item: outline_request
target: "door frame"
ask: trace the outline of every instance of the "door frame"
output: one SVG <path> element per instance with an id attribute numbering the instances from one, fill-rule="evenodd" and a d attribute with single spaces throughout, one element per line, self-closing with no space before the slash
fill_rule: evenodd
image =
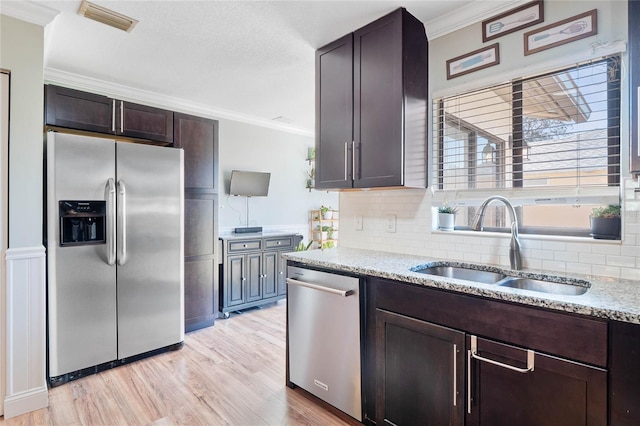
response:
<path id="1" fill-rule="evenodd" d="M 3 344 L 5 351 L 0 351 L 0 416 L 4 415 L 4 402 L 6 394 L 6 377 L 5 377 L 6 365 L 6 277 L 7 266 L 6 261 L 6 251 L 8 247 L 8 158 L 9 124 L 10 71 L 4 69 L 0 69 L 0 265 L 0 269 L 6 273 L 0 275 L 0 340 Z"/>

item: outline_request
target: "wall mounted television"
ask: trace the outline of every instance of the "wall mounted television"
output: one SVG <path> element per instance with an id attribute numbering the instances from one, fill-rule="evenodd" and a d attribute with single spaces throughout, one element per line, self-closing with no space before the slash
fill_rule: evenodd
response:
<path id="1" fill-rule="evenodd" d="M 253 197 L 251 196 L 267 196 L 268 194 L 270 179 L 270 173 L 266 172 L 242 171 L 236 170 L 232 170 L 230 182 L 230 195 Z"/>

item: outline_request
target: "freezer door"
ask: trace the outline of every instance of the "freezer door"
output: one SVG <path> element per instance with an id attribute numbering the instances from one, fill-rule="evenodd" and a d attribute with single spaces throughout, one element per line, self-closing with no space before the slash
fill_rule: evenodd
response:
<path id="1" fill-rule="evenodd" d="M 117 271 L 118 329 L 118 358 L 121 359 L 184 341 L 183 261 L 183 150 L 147 145 L 118 142 L 116 148 L 117 168 L 118 220 Z"/>
<path id="2" fill-rule="evenodd" d="M 115 140 L 48 132 L 47 137 L 47 211 L 48 297 L 49 355 L 49 376 L 53 377 L 114 360 L 117 356 L 116 337 L 116 267 L 108 264 L 114 237 L 107 232 L 107 242 L 100 244 L 60 246 L 59 200 L 77 200 L 106 201 L 109 195 L 109 180 L 115 178 Z M 107 211 L 107 221 L 113 218 L 112 212 Z"/>

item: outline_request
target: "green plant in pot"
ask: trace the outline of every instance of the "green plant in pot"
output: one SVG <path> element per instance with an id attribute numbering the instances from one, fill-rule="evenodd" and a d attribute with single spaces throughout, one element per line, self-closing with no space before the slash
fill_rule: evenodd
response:
<path id="1" fill-rule="evenodd" d="M 309 250 L 314 241 L 312 240 L 311 240 L 307 243 L 309 244 L 306 244 L 302 241 L 301 240 L 295 248 L 295 251 L 304 251 Z"/>
<path id="2" fill-rule="evenodd" d="M 608 205 L 605 207 L 594 208 L 590 216 L 591 236 L 595 239 L 603 239 L 618 240 L 621 236 L 621 205 Z"/>
<path id="3" fill-rule="evenodd" d="M 333 210 L 332 212 L 330 205 L 329 207 L 322 205 L 320 208 L 320 212 L 323 218 L 323 219 L 328 220 L 332 219 L 333 215 Z"/>
<path id="4" fill-rule="evenodd" d="M 457 208 L 451 207 L 445 204 L 442 206 L 438 207 L 438 229 L 441 230 L 450 231 L 454 230 L 455 222 L 455 215 L 457 212 Z"/>

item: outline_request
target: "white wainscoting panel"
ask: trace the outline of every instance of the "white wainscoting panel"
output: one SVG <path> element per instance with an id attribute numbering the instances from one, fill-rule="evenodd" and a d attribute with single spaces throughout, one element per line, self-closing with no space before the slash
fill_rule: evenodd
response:
<path id="1" fill-rule="evenodd" d="M 6 253 L 6 374 L 6 394 L 4 402 L 4 411 L 5 419 L 48 406 L 48 400 L 46 380 L 46 292 L 45 248 L 41 246 L 37 247 L 8 249 Z"/>

